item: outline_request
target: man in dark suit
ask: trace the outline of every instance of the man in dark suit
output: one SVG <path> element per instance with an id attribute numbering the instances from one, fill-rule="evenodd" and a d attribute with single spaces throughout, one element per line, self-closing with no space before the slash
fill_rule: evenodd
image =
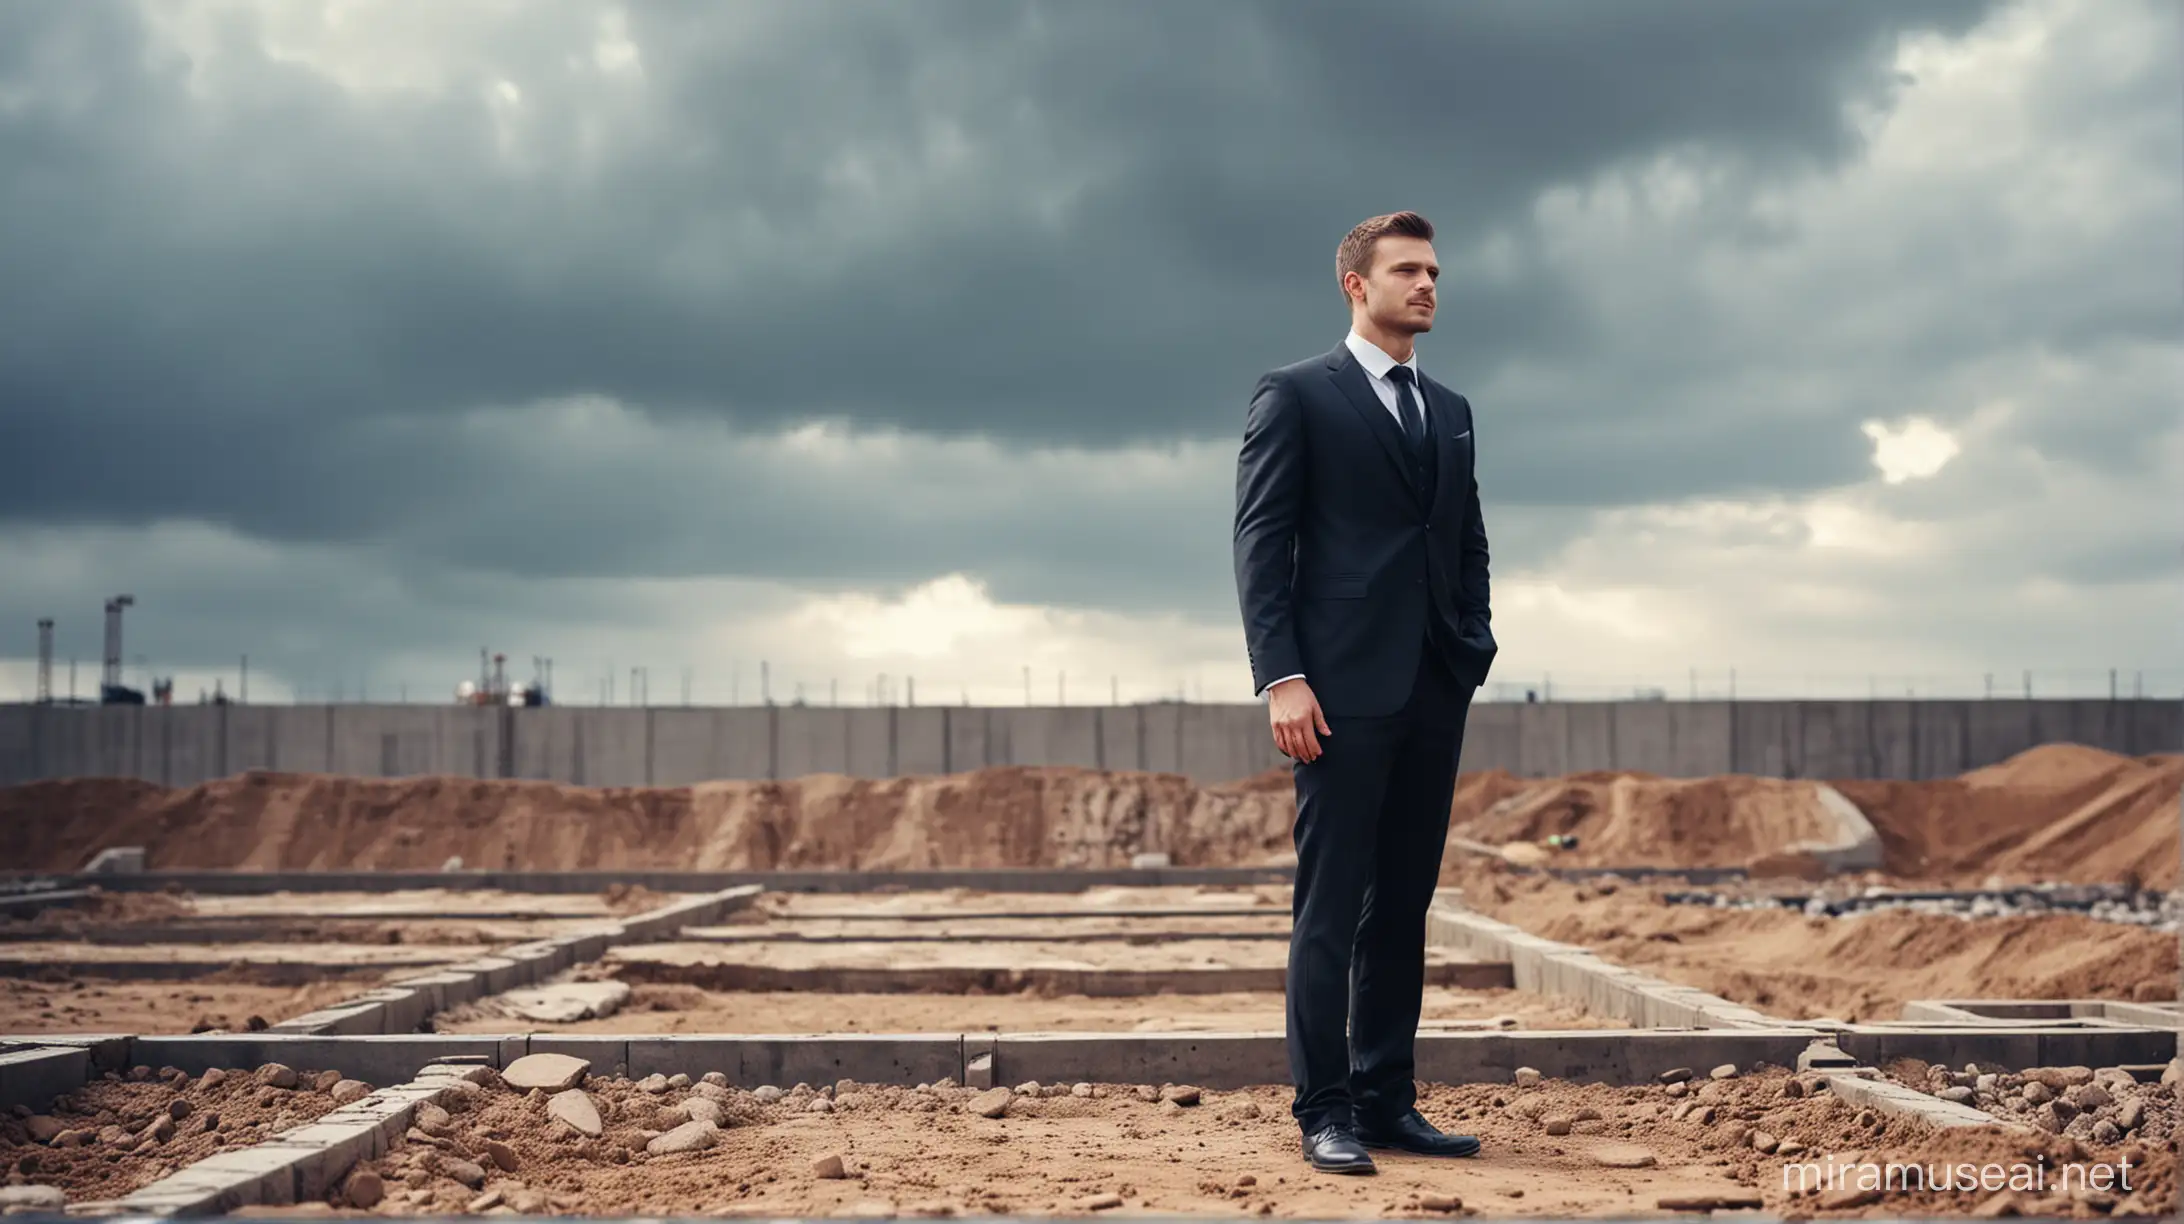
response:
<path id="1" fill-rule="evenodd" d="M 1295 762 L 1297 867 L 1287 979 L 1287 1046 L 1305 1155 L 1316 1169 L 1372 1173 L 1371 1147 L 1461 1157 L 1479 1151 L 1475 1137 L 1442 1133 L 1415 1109 L 1414 1040 L 1421 1009 L 1425 914 L 1437 884 L 1466 714 L 1497 652 L 1490 626 L 1488 553 L 1475 474 L 1473 420 L 1467 399 L 1417 372 L 1414 339 L 1433 326 L 1438 272 L 1430 223 L 1413 212 L 1370 218 L 1339 244 L 1337 272 L 1351 315 L 1351 333 L 1331 352 L 1268 372 L 1253 393 L 1238 463 L 1234 563 L 1254 687 L 1266 699 L 1274 743 Z"/>

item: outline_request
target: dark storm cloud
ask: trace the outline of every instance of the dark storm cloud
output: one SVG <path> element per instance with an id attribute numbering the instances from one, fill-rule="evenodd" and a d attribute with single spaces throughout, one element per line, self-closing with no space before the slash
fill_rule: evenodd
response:
<path id="1" fill-rule="evenodd" d="M 357 94 L 264 52 L 247 17 L 229 18 L 213 65 L 187 63 L 120 4 L 84 2 L 0 8 L 0 80 L 22 102 L 0 114 L 0 412 L 0 452 L 46 457 L 0 485 L 0 518 L 20 522 L 197 516 L 277 539 L 398 536 L 422 491 L 460 488 L 494 463 L 452 420 L 461 410 L 577 393 L 607 394 L 653 414 L 767 426 L 827 416 L 936 434 L 1095 445 L 1234 434 L 1257 371 L 1332 346 L 1343 324 L 1331 270 L 1334 241 L 1364 214 L 1412 205 L 1437 218 L 1446 255 L 1521 215 L 1537 192 L 1667 148 L 1700 146 L 1761 172 L 1837 161 L 1856 152 L 1845 104 L 1886 102 L 1889 38 L 1906 28 L 1966 29 L 1985 11 L 1967 2 L 1672 3 L 1258 4 L 630 6 L 645 83 L 604 83 L 565 64 L 591 54 L 592 10 L 525 8 L 484 38 L 494 67 L 434 96 Z M 1456 386 L 1476 385 L 1513 358 L 1576 360 L 1597 336 L 1580 286 L 1548 276 L 1451 284 L 1431 360 Z M 1733 464 L 1676 443 L 1673 411 L 1655 415 L 1653 480 L 1691 493 L 1761 481 L 1805 487 L 1854 470 L 1854 446 L 1761 448 Z M 576 486 L 596 512 L 557 541 L 558 564 L 583 568 L 647 549 L 611 485 Z M 1611 501 L 1647 490 L 1541 461 L 1503 495 L 1542 502 Z M 504 171 L 488 91 L 500 75 L 521 88 L 519 144 L 540 168 Z M 1619 419 L 1649 390 L 1576 410 Z M 743 562 L 732 553 L 654 559 L 659 567 Z M 386 418 L 421 424 L 393 446 L 371 428 Z M 1512 455 L 1546 445 L 1518 425 L 1506 437 Z M 587 121 L 607 132 L 594 153 L 578 137 Z"/>

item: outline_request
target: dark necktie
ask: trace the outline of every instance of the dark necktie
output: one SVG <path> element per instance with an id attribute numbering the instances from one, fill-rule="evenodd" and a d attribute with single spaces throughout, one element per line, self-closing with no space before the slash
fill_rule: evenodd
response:
<path id="1" fill-rule="evenodd" d="M 1419 407 L 1412 390 L 1413 372 L 1408 366 L 1399 364 L 1392 367 L 1388 373 L 1388 378 L 1398 386 L 1399 410 L 1403 429 L 1414 455 L 1422 451 L 1424 446 L 1424 428 Z"/>

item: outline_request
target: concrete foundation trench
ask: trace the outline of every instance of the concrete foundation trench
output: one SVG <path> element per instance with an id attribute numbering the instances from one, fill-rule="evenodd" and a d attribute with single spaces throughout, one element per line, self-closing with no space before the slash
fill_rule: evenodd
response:
<path id="1" fill-rule="evenodd" d="M 2149 1218 L 2174 1212 L 2179 1009 L 2173 990 L 2118 999 L 1899 998 L 1854 1018 L 1716 994 L 1481 912 L 1453 887 L 1432 908 L 1417 1061 L 1421 1111 L 1445 1129 L 1481 1135 L 1482 1155 L 1452 1162 L 1382 1152 L 1374 1178 L 1315 1175 L 1299 1158 L 1282 1033 L 1290 889 L 1278 869 L 784 874 L 734 879 L 670 873 L 157 873 L 122 871 L 24 884 L 1 897 L 0 1198 L 11 1210 L 126 1215 L 281 1214 L 657 1216 L 1150 1215 L 1309 1217 L 1990 1214 Z M 1868 906 L 1803 912 L 1804 923 L 1847 922 Z M 1698 909 L 1687 881 L 1662 905 Z"/>

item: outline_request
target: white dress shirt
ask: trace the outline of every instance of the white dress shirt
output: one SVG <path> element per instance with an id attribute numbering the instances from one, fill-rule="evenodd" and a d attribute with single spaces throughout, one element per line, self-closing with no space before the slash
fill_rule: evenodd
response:
<path id="1" fill-rule="evenodd" d="M 1427 434 L 1431 434 L 1430 424 L 1425 417 L 1426 411 L 1415 346 L 1410 359 L 1400 363 L 1374 343 L 1364 338 L 1353 328 L 1346 336 L 1345 343 L 1367 375 L 1367 381 L 1396 422 L 1399 429 L 1403 427 L 1400 405 L 1400 388 L 1387 375 L 1398 363 L 1412 370 L 1413 394 Z M 1289 679 L 1302 677 L 1302 672 L 1270 681 L 1258 694 L 1262 699 L 1274 685 Z"/>

